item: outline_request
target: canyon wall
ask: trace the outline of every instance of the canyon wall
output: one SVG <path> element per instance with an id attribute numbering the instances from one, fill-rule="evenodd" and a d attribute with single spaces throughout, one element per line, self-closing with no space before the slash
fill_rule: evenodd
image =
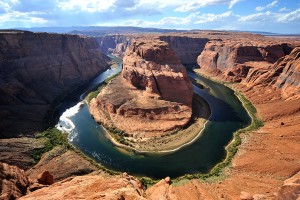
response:
<path id="1" fill-rule="evenodd" d="M 210 40 L 209 39 L 204 37 L 202 38 L 195 37 L 191 36 L 180 36 L 164 35 L 159 37 L 159 39 L 168 43 L 177 55 L 183 65 L 197 66 L 197 58 L 201 53 L 205 47 L 206 43 Z"/>
<path id="2" fill-rule="evenodd" d="M 0 102 L 0 137 L 11 137 L 21 134 L 25 134 L 45 128 L 48 116 L 51 115 L 51 107 L 56 100 L 64 95 L 75 87 L 89 80 L 102 71 L 108 68 L 107 61 L 107 57 L 103 55 L 99 49 L 99 45 L 96 39 L 71 35 L 52 34 L 15 31 L 2 31 L 0 34 L 0 93 L 1 97 Z"/>
<path id="3" fill-rule="evenodd" d="M 267 87 L 272 87 L 281 91 L 283 98 L 299 98 L 299 81 L 300 77 L 299 73 L 299 48 L 297 43 L 288 43 L 284 41 L 275 41 L 262 40 L 246 41 L 242 40 L 212 40 L 207 43 L 203 51 L 197 60 L 199 65 L 203 70 L 212 74 L 219 75 L 224 81 L 240 82 L 250 88 L 260 85 Z"/>
<path id="4" fill-rule="evenodd" d="M 107 54 L 111 54 L 122 58 L 124 55 L 126 49 L 134 40 L 134 36 L 132 35 L 106 35 L 102 37 L 99 37 L 98 39 L 98 43 L 99 41 L 101 51 Z"/>

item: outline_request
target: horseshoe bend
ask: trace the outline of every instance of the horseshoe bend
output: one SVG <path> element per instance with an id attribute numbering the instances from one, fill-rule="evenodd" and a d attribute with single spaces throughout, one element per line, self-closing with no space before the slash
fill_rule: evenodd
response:
<path id="1" fill-rule="evenodd" d="M 64 34 L 9 30 L 0 30 L 0 118 L 0 199 L 194 199 L 299 199 L 299 179 L 300 83 L 300 36 L 282 35 L 270 36 L 241 32 L 219 31 L 178 31 L 151 33 L 152 29 L 147 29 L 145 34 L 129 26 L 125 32 L 108 29 L 104 36 L 101 31 L 81 31 Z M 149 178 L 152 174 L 160 179 Z"/>
<path id="2" fill-rule="evenodd" d="M 122 141 L 122 143 L 141 151 L 159 151 L 174 150 L 170 147 L 178 148 L 196 137 L 200 132 L 203 127 L 205 120 L 209 118 L 210 111 L 207 103 L 199 96 L 194 98 L 194 104 L 197 105 L 192 106 L 193 99 L 193 88 L 192 83 L 188 77 L 186 70 L 174 52 L 167 43 L 158 39 L 154 40 L 148 39 L 139 39 L 132 44 L 126 51 L 123 60 L 123 65 L 121 74 L 109 82 L 107 86 L 103 88 L 97 98 L 91 100 L 90 105 L 90 111 L 95 120 L 106 127 L 116 141 Z M 196 121 L 196 125 L 190 121 Z M 188 127 L 188 132 L 184 130 Z M 192 113 L 192 107 L 195 109 Z M 195 119 L 200 116 L 200 119 Z"/>

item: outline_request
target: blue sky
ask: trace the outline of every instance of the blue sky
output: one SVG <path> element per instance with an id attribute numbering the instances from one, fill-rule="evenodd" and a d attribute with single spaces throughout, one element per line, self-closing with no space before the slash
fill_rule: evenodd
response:
<path id="1" fill-rule="evenodd" d="M 263 31 L 279 33 L 300 33 L 300 0 L 0 0 L 0 28 L 37 27 L 64 26 L 130 26 L 183 29 L 207 29 L 257 31 Z"/>

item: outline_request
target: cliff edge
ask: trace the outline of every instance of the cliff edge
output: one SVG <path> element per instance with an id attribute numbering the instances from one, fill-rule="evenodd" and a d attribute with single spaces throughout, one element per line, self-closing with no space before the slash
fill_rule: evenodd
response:
<path id="1" fill-rule="evenodd" d="M 187 76 L 186 71 L 175 54 L 165 42 L 159 40 L 151 41 L 144 40 L 135 41 L 126 51 L 123 61 L 123 68 L 121 76 L 114 79 L 110 82 L 90 104 L 90 112 L 96 121 L 112 129 L 118 129 L 128 134 L 133 137 L 140 137 L 144 138 L 167 134 L 183 127 L 189 122 L 192 114 L 192 104 L 193 94 L 192 85 Z"/>
<path id="2" fill-rule="evenodd" d="M 23 31 L 2 31 L 0 34 L 0 96 L 0 137 L 10 137 L 17 136 L 21 134 L 28 134 L 42 129 L 46 127 L 50 117 L 53 104 L 60 98 L 75 87 L 89 80 L 108 67 L 105 56 L 100 52 L 98 43 L 96 39 L 72 35 L 53 34 L 43 33 L 35 33 Z"/>

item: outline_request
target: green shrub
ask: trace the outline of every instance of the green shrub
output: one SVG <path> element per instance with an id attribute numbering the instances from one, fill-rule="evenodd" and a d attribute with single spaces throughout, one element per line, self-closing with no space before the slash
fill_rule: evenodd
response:
<path id="1" fill-rule="evenodd" d="M 35 135 L 36 139 L 43 139 L 44 145 L 44 147 L 43 148 L 34 150 L 32 156 L 35 162 L 38 162 L 43 154 L 47 152 L 52 150 L 55 146 L 63 146 L 66 148 L 72 148 L 68 141 L 68 137 L 67 133 L 64 133 L 58 130 L 57 128 L 53 127 L 54 128 L 50 128 L 42 132 Z"/>

